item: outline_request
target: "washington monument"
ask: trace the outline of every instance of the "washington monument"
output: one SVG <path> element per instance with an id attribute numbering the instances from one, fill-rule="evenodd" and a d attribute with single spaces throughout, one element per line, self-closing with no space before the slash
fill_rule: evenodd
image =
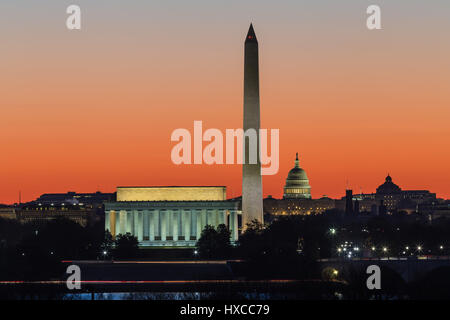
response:
<path id="1" fill-rule="evenodd" d="M 260 151 L 259 140 L 260 118 L 259 78 L 258 45 L 257 39 L 251 23 L 245 42 L 244 75 L 244 105 L 243 130 L 253 129 L 257 132 L 258 142 L 257 144 L 258 154 L 257 164 L 249 164 L 249 138 L 245 137 L 245 146 L 243 170 L 242 201 L 242 225 L 245 230 L 246 224 L 256 219 L 263 224 L 263 201 L 262 188 L 261 165 L 259 155 Z"/>

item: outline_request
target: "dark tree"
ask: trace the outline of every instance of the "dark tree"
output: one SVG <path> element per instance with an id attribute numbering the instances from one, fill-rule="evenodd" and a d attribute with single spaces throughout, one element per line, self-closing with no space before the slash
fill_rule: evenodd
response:
<path id="1" fill-rule="evenodd" d="M 223 258 L 227 257 L 230 253 L 231 249 L 230 238 L 231 233 L 225 225 L 222 224 L 217 227 L 217 231 L 213 226 L 207 225 L 203 230 L 200 238 L 197 242 L 197 249 L 199 253 L 202 258 Z"/>
<path id="2" fill-rule="evenodd" d="M 27 253 L 26 251 L 31 251 L 35 248 L 39 248 L 48 253 L 60 259 L 82 259 L 87 258 L 86 253 L 89 249 L 91 245 L 91 242 L 85 228 L 77 223 L 67 219 L 57 219 L 47 222 L 46 224 L 27 234 L 19 246 L 21 248 Z"/>
<path id="3" fill-rule="evenodd" d="M 113 250 L 114 245 L 114 241 L 112 236 L 108 229 L 105 231 L 104 232 L 104 236 L 103 240 L 100 245 L 100 255 L 102 259 L 107 259 L 105 258 L 111 257 Z"/>
<path id="4" fill-rule="evenodd" d="M 247 224 L 247 227 L 244 233 L 239 237 L 238 246 L 238 250 L 239 254 L 242 258 L 254 260 L 258 260 L 264 254 L 267 249 L 264 236 L 263 238 L 264 227 L 258 220 L 254 220 Z"/>
<path id="5" fill-rule="evenodd" d="M 139 252 L 138 243 L 138 239 L 134 236 L 129 233 L 125 233 L 127 234 L 120 234 L 116 237 L 115 244 L 115 256 L 119 258 L 135 258 L 137 257 Z"/>
<path id="6" fill-rule="evenodd" d="M 14 267 L 13 272 L 20 278 L 38 280 L 53 278 L 61 275 L 63 268 L 60 260 L 69 259 L 81 259 L 86 258 L 86 254 L 89 250 L 90 242 L 85 228 L 74 222 L 66 219 L 56 219 L 31 229 L 27 230 L 23 239 L 15 249 L 16 257 L 10 257 Z"/>
<path id="7" fill-rule="evenodd" d="M 217 248 L 218 257 L 225 258 L 229 256 L 232 248 L 230 240 L 231 236 L 231 233 L 225 224 L 219 224 L 217 228 L 217 244 L 218 250 Z"/>

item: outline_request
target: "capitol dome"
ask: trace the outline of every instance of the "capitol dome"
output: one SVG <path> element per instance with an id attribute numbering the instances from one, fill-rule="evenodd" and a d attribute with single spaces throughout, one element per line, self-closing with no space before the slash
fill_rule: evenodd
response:
<path id="1" fill-rule="evenodd" d="M 296 155 L 295 166 L 289 171 L 284 189 L 284 193 L 283 198 L 288 199 L 296 198 L 305 199 L 310 199 L 311 197 L 310 187 L 309 180 L 306 173 L 303 169 L 299 167 L 298 152 Z"/>
<path id="2" fill-rule="evenodd" d="M 392 181 L 392 179 L 389 174 L 388 175 L 386 178 L 384 183 L 379 186 L 376 190 L 376 193 L 379 194 L 398 194 L 402 192 L 401 188 Z"/>

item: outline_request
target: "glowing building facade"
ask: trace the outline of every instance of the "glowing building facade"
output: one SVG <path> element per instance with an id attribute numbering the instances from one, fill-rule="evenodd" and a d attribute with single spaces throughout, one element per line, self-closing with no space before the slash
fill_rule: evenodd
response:
<path id="1" fill-rule="evenodd" d="M 220 224 L 225 224 L 231 230 L 231 240 L 235 242 L 238 238 L 238 215 L 240 215 L 239 202 L 231 200 L 226 200 L 226 187 L 206 186 L 198 187 L 175 186 L 171 187 L 117 187 L 117 201 L 105 203 L 105 229 L 109 230 L 114 238 L 119 234 L 130 233 L 138 238 L 140 246 L 185 247 L 193 247 L 207 224 L 216 227 Z"/>
<path id="2" fill-rule="evenodd" d="M 311 189 L 307 175 L 304 169 L 300 168 L 299 164 L 298 153 L 296 155 L 295 166 L 289 171 L 284 188 L 283 199 L 311 199 Z"/>

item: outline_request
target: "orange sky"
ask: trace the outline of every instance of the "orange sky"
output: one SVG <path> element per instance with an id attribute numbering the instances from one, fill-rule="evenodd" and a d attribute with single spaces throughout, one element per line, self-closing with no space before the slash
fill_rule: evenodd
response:
<path id="1" fill-rule="evenodd" d="M 3 41 L 0 66 L 0 144 L 2 152 L 0 163 L 0 203 L 16 203 L 20 189 L 24 200 L 31 200 L 46 192 L 93 192 L 97 190 L 112 192 L 119 185 L 227 185 L 229 197 L 240 195 L 241 166 L 175 166 L 170 159 L 170 133 L 177 128 L 192 128 L 194 120 L 202 120 L 205 128 L 237 128 L 242 126 L 243 62 L 243 42 L 249 22 L 253 20 L 260 47 L 261 105 L 262 128 L 280 128 L 280 172 L 274 176 L 264 176 L 264 194 L 280 197 L 288 170 L 293 166 L 296 151 L 300 153 L 300 165 L 306 170 L 311 182 L 313 197 L 343 195 L 347 180 L 354 191 L 373 192 L 389 172 L 402 189 L 428 189 L 441 197 L 450 198 L 450 125 L 450 53 L 448 12 L 447 7 L 422 7 L 416 2 L 410 12 L 395 4 L 383 6 L 383 30 L 369 32 L 365 27 L 364 3 L 353 1 L 340 11 L 330 5 L 327 9 L 311 5 L 305 10 L 293 11 L 291 1 L 272 9 L 267 2 L 254 12 L 247 5 L 239 15 L 231 15 L 238 5 L 233 0 L 231 8 L 204 4 L 202 13 L 195 10 L 178 11 L 161 3 L 147 11 L 135 3 L 125 8 L 114 0 L 107 12 L 100 6 L 89 6 L 85 0 L 79 3 L 87 9 L 82 31 L 72 33 L 64 28 L 64 5 L 55 7 L 45 0 L 47 7 L 35 9 L 32 14 L 18 6 L 2 4 L 2 16 L 9 9 L 9 15 L 0 18 L 0 37 Z"/>

